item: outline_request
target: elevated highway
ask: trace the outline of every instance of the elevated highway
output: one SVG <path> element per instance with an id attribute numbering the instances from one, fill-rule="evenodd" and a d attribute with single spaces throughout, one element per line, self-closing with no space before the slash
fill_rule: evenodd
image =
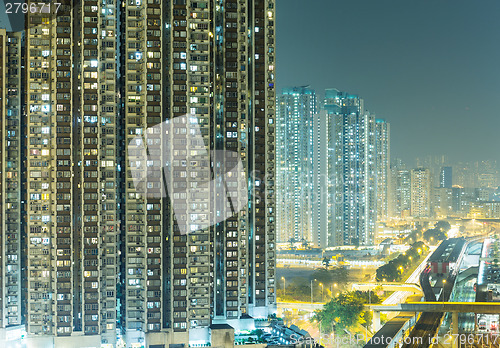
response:
<path id="1" fill-rule="evenodd" d="M 352 290 L 356 290 L 365 291 L 372 290 L 380 286 L 384 291 L 401 291 L 410 292 L 414 294 L 423 294 L 422 290 L 418 284 L 412 283 L 405 283 L 388 282 L 384 283 L 352 283 Z"/>

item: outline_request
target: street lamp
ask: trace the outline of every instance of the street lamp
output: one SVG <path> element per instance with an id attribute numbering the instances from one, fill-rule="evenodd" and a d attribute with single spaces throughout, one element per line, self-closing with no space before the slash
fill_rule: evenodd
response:
<path id="1" fill-rule="evenodd" d="M 335 284 L 332 284 L 331 289 L 331 295 L 333 299 L 334 294 L 333 289 L 334 287 L 337 288 L 337 283 L 333 283 Z"/>
<path id="2" fill-rule="evenodd" d="M 311 304 L 313 304 L 313 281 L 316 281 L 316 279 L 310 281 L 311 287 Z"/>
<path id="3" fill-rule="evenodd" d="M 286 279 L 283 277 L 280 278 L 283 280 L 284 283 L 283 290 L 284 293 L 283 296 L 284 299 L 286 296 Z"/>

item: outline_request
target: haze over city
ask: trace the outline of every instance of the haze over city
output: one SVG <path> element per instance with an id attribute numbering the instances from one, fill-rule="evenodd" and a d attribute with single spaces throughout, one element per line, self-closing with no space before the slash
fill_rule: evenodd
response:
<path id="1" fill-rule="evenodd" d="M 446 155 L 453 161 L 500 160 L 497 150 L 500 146 L 497 130 L 500 125 L 500 44 L 500 3 L 496 1 L 438 0 L 408 1 L 388 0 L 376 1 L 354 0 L 350 1 L 294 0 L 278 0 L 277 25 L 277 90 L 283 87 L 309 85 L 322 95 L 325 88 L 334 88 L 363 96 L 367 109 L 391 123 L 392 154 L 411 164 L 416 158 L 431 155 Z"/>

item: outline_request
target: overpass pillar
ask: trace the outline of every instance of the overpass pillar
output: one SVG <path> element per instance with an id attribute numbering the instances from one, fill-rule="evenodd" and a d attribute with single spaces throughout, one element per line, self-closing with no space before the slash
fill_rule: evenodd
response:
<path id="1" fill-rule="evenodd" d="M 381 327 L 380 318 L 380 311 L 373 310 L 373 329 L 374 333 L 378 332 L 379 331 Z"/>
<path id="2" fill-rule="evenodd" d="M 452 312 L 452 338 L 453 336 L 452 343 L 452 348 L 459 348 L 459 346 L 458 341 L 459 343 L 458 334 L 459 331 L 458 326 L 459 325 L 458 318 L 458 312 Z"/>

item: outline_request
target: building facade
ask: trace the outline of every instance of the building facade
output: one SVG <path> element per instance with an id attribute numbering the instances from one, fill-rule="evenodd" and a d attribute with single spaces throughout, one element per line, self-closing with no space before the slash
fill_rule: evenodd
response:
<path id="1" fill-rule="evenodd" d="M 411 203 L 411 172 L 407 169 L 405 164 L 399 159 L 394 159 L 391 164 L 391 176 L 389 193 L 390 195 L 390 200 L 389 212 L 391 218 L 403 218 L 410 215 Z"/>
<path id="2" fill-rule="evenodd" d="M 387 220 L 389 216 L 390 198 L 389 192 L 391 183 L 390 166 L 390 124 L 386 121 L 382 119 L 376 119 L 376 155 L 375 162 L 376 160 L 377 184 L 377 217 L 378 221 L 383 221 Z"/>
<path id="3" fill-rule="evenodd" d="M 36 10 L 27 14 L 26 21 L 26 77 L 24 87 L 26 91 L 26 176 L 27 198 L 26 320 L 28 336 L 35 341 L 69 345 L 72 335 L 86 335 L 81 344 L 116 344 L 117 301 L 119 270 L 119 234 L 118 205 L 117 136 L 117 110 L 116 37 L 117 33 L 115 4 L 83 2 L 75 5 L 65 2 L 59 8 L 50 7 L 51 14 Z M 98 30 L 99 22 L 103 31 Z"/>
<path id="4" fill-rule="evenodd" d="M 376 174 L 376 161 L 375 157 L 376 145 L 376 135 L 375 117 L 365 112 L 363 99 L 334 89 L 328 89 L 325 93 L 325 102 L 324 106 L 328 114 L 328 125 L 329 139 L 328 152 L 329 198 L 329 246 L 348 245 L 373 245 L 377 217 Z"/>
<path id="5" fill-rule="evenodd" d="M 440 188 L 444 188 L 451 189 L 453 185 L 452 178 L 452 167 L 448 166 L 446 166 L 441 168 L 439 182 L 439 186 Z"/>
<path id="6" fill-rule="evenodd" d="M 431 217 L 431 175 L 429 169 L 423 168 L 416 168 L 411 170 L 411 216 L 415 218 L 427 218 Z"/>
<path id="7" fill-rule="evenodd" d="M 278 242 L 287 242 L 291 240 L 312 242 L 317 246 L 317 238 L 313 237 L 312 215 L 313 203 L 313 158 L 314 154 L 313 143 L 313 134 L 314 118 L 317 111 L 315 91 L 307 87 L 284 88 L 282 92 L 277 98 L 276 123 L 278 142 L 276 147 L 277 165 L 276 187 L 277 191 L 277 219 Z"/>
<path id="8" fill-rule="evenodd" d="M 328 115 L 326 110 L 322 110 L 314 115 L 313 124 L 313 186 L 312 201 L 312 232 L 313 244 L 321 248 L 326 248 L 328 245 L 329 205 L 328 184 L 329 180 L 328 171 Z"/>
<path id="9" fill-rule="evenodd" d="M 22 246 L 21 222 L 23 218 L 22 193 L 22 183 L 21 179 L 23 163 L 21 153 L 22 130 L 21 126 L 23 98 L 21 89 L 22 69 L 22 34 L 8 32 L 4 29 L 0 29 L 0 166 L 0 250 L 0 342 L 6 330 L 20 326 L 22 322 L 22 314 L 23 306 L 21 294 L 23 286 L 21 275 L 22 264 L 21 259 Z"/>
<path id="10" fill-rule="evenodd" d="M 117 346 L 117 328 L 127 346 L 157 343 L 207 344 L 210 340 L 210 325 L 226 323 L 238 330 L 252 328 L 253 322 L 275 312 L 275 137 L 276 115 L 275 108 L 274 1 L 117 1 L 83 1 L 76 4 L 65 2 L 49 14 L 37 10 L 26 15 L 25 79 L 16 85 L 24 87 L 26 95 L 26 170 L 18 176 L 26 181 L 26 259 L 25 320 L 28 337 L 35 344 L 75 346 Z M 8 162 L 11 169 L 2 171 L 2 178 L 3 196 L 3 217 L 14 217 L 21 207 L 8 201 L 14 195 L 17 165 Z M 141 152 L 128 146 L 139 138 L 147 148 L 143 186 L 138 187 L 134 176 L 140 171 Z M 221 189 L 236 188 L 248 196 L 243 209 L 236 211 Z M 2 131 L 19 138 L 15 122 L 3 122 L 15 112 L 2 113 Z M 179 134 L 169 134 L 173 146 L 166 146 L 164 127 L 187 122 L 193 127 L 173 127 Z M 12 304 L 2 303 L 3 321 L 9 321 L 16 298 L 12 296 Z M 2 249 L 16 250 L 3 242 L 19 243 L 2 235 Z M 229 172 L 239 162 L 243 169 L 236 176 Z M 168 167 L 168 175 L 151 167 Z M 9 220 L 5 220 L 3 233 L 9 230 Z"/>

